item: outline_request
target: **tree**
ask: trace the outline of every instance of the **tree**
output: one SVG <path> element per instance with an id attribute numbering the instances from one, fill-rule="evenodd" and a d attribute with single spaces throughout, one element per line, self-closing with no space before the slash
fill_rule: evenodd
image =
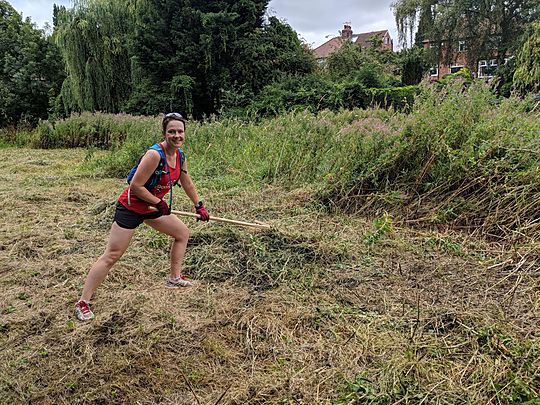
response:
<path id="1" fill-rule="evenodd" d="M 129 43 L 132 25 L 127 1 L 123 0 L 110 1 L 106 0 L 78 0 L 72 9 L 61 7 L 54 7 L 54 21 L 56 25 L 53 36 L 62 50 L 67 76 L 62 88 L 62 98 L 67 111 L 94 111 L 117 112 L 121 110 L 131 91 L 131 64 L 126 43 Z"/>
<path id="2" fill-rule="evenodd" d="M 529 29 L 525 40 L 517 55 L 516 62 L 516 69 L 513 78 L 514 87 L 522 94 L 531 91 L 540 91 L 540 21 L 533 23 Z"/>
<path id="3" fill-rule="evenodd" d="M 233 100 L 239 102 L 251 97 L 282 73 L 301 73 L 313 70 L 315 62 L 301 44 L 295 32 L 277 19 L 271 17 L 268 23 L 264 24 L 264 14 L 269 0 L 223 0 L 213 1 L 181 0 L 165 0 L 159 4 L 147 2 L 136 10 L 136 27 L 132 50 L 134 65 L 139 82 L 135 86 L 129 105 L 129 110 L 150 113 L 176 109 L 198 118 L 217 114 Z"/>
<path id="4" fill-rule="evenodd" d="M 341 48 L 331 54 L 327 60 L 327 70 L 334 80 L 343 82 L 352 81 L 359 83 L 368 88 L 377 88 L 396 85 L 400 84 L 395 75 L 397 68 L 395 61 L 395 54 L 390 51 L 380 51 L 375 47 L 364 49 L 358 44 L 346 41 Z"/>
<path id="5" fill-rule="evenodd" d="M 303 75 L 313 72 L 316 67 L 316 62 L 311 50 L 300 41 L 296 32 L 287 24 L 281 21 L 276 17 L 270 17 L 267 23 L 248 35 L 239 47 L 239 56 L 233 66 L 233 72 L 242 73 L 233 76 L 233 80 L 240 82 L 250 77 L 250 85 L 253 91 L 257 92 L 269 83 L 279 78 L 284 74 Z"/>
<path id="6" fill-rule="evenodd" d="M 259 94 L 265 86 L 280 80 L 287 80 L 288 76 L 303 76 L 312 72 L 316 69 L 316 62 L 314 56 L 309 47 L 300 41 L 296 32 L 287 24 L 274 17 L 270 17 L 267 22 L 239 41 L 238 50 L 239 54 L 234 60 L 231 69 L 231 83 L 224 91 L 221 105 L 223 110 L 243 108 L 250 104 L 255 95 Z"/>
<path id="7" fill-rule="evenodd" d="M 438 55 L 448 63 L 452 58 L 458 45 L 458 41 L 465 41 L 469 57 L 468 64 L 474 71 L 478 60 L 497 58 L 500 66 L 508 54 L 515 51 L 518 44 L 518 38 L 529 23 L 538 17 L 538 5 L 537 0 L 491 0 L 487 1 L 477 0 L 398 0 L 393 4 L 400 42 L 406 46 L 409 38 L 411 43 L 414 30 L 419 29 L 416 38 L 417 43 L 427 39 L 434 44 Z"/>
<path id="8" fill-rule="evenodd" d="M 23 21 L 20 14 L 4 0 L 0 0 L 0 127 L 8 125 L 14 125 L 22 121 L 34 124 L 39 119 L 47 118 L 50 102 L 58 92 L 63 78 L 63 70 L 61 58 L 56 47 L 43 31 L 36 28 L 29 18 Z"/>
<path id="9" fill-rule="evenodd" d="M 231 82 L 231 68 L 237 52 L 239 41 L 261 24 L 266 1 L 211 1 L 201 2 L 193 0 L 165 0 L 159 4 L 152 2 L 146 2 L 136 9 L 135 22 L 135 34 L 131 51 L 137 76 L 141 80 L 136 85 L 128 106 L 130 110 L 138 110 L 145 113 L 176 110 L 199 117 L 218 113 L 222 92 Z M 146 101 L 149 97 L 153 98 L 149 105 Z"/>
<path id="10" fill-rule="evenodd" d="M 405 85 L 416 85 L 420 82 L 429 68 L 427 56 L 424 49 L 416 46 L 411 48 L 402 50 L 399 54 L 399 63 L 401 72 L 402 82 Z"/>
<path id="11" fill-rule="evenodd" d="M 344 78 L 359 70 L 366 62 L 366 58 L 360 45 L 347 41 L 338 50 L 334 52 L 327 58 L 326 65 L 329 73 L 338 78 Z"/>

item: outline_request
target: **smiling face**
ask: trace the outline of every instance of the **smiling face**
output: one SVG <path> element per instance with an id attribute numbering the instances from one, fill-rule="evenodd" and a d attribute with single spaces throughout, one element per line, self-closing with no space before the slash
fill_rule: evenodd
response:
<path id="1" fill-rule="evenodd" d="M 167 123 L 164 135 L 165 141 L 171 148 L 179 148 L 183 143 L 185 139 L 185 127 L 183 122 L 178 120 L 172 120 Z"/>

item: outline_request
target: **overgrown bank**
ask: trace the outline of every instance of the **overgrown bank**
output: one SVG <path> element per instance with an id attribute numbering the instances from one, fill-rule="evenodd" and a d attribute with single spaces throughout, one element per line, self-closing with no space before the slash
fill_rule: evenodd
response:
<path id="1" fill-rule="evenodd" d="M 500 100 L 494 96 L 486 85 L 476 83 L 467 88 L 459 80 L 442 87 L 423 87 L 411 112 L 406 113 L 377 109 L 318 113 L 298 112 L 256 122 L 227 119 L 188 124 L 188 151 L 194 158 L 195 170 L 203 180 L 227 187 L 233 184 L 243 185 L 278 184 L 290 187 L 309 184 L 319 189 L 319 200 L 328 206 L 377 214 L 388 212 L 402 220 L 411 220 L 421 224 L 451 225 L 509 241 L 537 239 L 540 232 L 540 113 L 533 101 L 514 98 Z M 45 122 L 32 133 L 3 136 L 6 142 L 46 148 L 65 147 L 88 147 L 85 167 L 103 175 L 123 177 L 145 148 L 159 138 L 159 119 L 123 115 L 84 114 L 63 121 Z M 97 148 L 111 151 L 104 157 L 93 153 Z"/>

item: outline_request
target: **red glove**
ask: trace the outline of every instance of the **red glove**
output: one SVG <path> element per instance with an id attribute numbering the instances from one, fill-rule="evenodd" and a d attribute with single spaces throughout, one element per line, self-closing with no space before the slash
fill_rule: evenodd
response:
<path id="1" fill-rule="evenodd" d="M 200 220 L 205 221 L 209 221 L 210 218 L 208 213 L 204 206 L 202 201 L 195 205 L 196 212 L 200 217 L 196 220 L 198 221 Z"/>
<path id="2" fill-rule="evenodd" d="M 161 215 L 170 215 L 171 211 L 169 207 L 165 201 L 164 200 L 160 200 L 159 203 L 156 204 L 156 208 L 157 208 Z"/>

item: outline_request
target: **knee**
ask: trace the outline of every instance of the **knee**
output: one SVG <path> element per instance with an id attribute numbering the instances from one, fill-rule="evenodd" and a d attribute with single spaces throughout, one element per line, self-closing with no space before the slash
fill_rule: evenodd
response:
<path id="1" fill-rule="evenodd" d="M 175 232 L 174 236 L 175 242 L 187 243 L 187 241 L 189 238 L 189 230 L 186 225 L 181 224 L 184 226 L 179 227 L 177 231 Z"/>
<path id="2" fill-rule="evenodd" d="M 106 251 L 101 258 L 107 265 L 111 266 L 117 262 L 120 258 L 122 256 L 122 252 L 118 251 Z"/>

